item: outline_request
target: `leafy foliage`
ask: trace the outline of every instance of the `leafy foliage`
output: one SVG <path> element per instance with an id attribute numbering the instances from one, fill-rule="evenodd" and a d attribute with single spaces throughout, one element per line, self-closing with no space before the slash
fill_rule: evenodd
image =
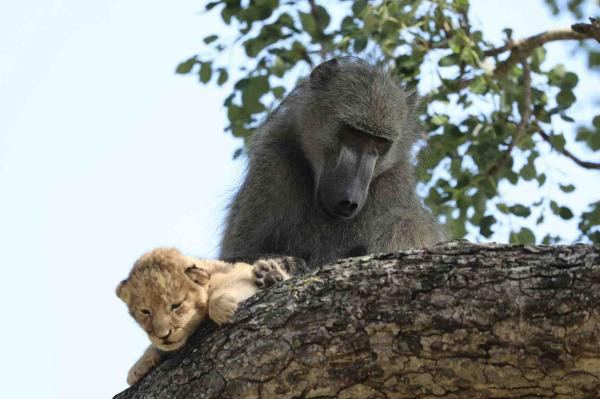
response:
<path id="1" fill-rule="evenodd" d="M 543 223 L 550 214 L 564 220 L 578 220 L 582 238 L 598 242 L 600 233 L 600 201 L 580 213 L 540 193 L 539 198 L 522 198 L 523 203 L 504 204 L 499 196 L 501 188 L 529 182 L 541 187 L 550 184 L 538 161 L 545 153 L 543 143 L 552 147 L 557 153 L 574 156 L 567 149 L 567 137 L 553 127 L 556 120 L 574 123 L 568 112 L 577 100 L 573 90 L 578 84 L 578 76 L 561 65 L 547 66 L 544 42 L 518 45 L 509 28 L 505 29 L 505 45 L 496 48 L 469 20 L 469 0 L 420 0 L 317 2 L 313 0 L 214 0 L 204 5 L 207 11 L 218 14 L 236 34 L 232 42 L 223 36 L 212 34 L 204 38 L 208 55 L 196 55 L 177 66 L 177 74 L 197 73 L 201 82 L 223 85 L 233 78 L 232 92 L 224 102 L 230 124 L 227 128 L 234 136 L 247 140 L 267 114 L 293 85 L 293 79 L 305 74 L 319 62 L 334 56 L 352 55 L 365 56 L 392 67 L 402 85 L 418 88 L 429 102 L 422 116 L 424 146 L 417 156 L 419 177 L 427 206 L 445 222 L 454 237 L 464 237 L 468 232 L 489 238 L 503 226 L 511 226 L 508 237 L 514 243 L 556 242 L 561 236 L 547 236 L 541 241 L 528 226 Z M 600 151 L 600 114 L 588 125 L 578 126 L 576 141 L 589 149 L 588 153 Z M 589 0 L 545 1 L 556 14 L 565 7 L 580 19 Z M 220 55 L 224 50 L 244 49 L 236 66 Z M 590 68 L 600 64 L 597 47 L 587 46 Z M 562 193 L 576 193 L 576 187 L 567 181 L 557 182 Z M 437 71 L 434 77 L 431 72 L 432 64 Z"/>

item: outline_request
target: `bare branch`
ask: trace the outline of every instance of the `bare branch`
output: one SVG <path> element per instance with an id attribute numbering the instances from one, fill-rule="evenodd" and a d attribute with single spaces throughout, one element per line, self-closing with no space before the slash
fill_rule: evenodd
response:
<path id="1" fill-rule="evenodd" d="M 544 132 L 539 126 L 536 131 L 545 141 L 549 143 L 552 148 L 561 153 L 572 160 L 578 165 L 584 168 L 589 169 L 600 169 L 600 163 L 587 161 L 584 161 L 578 158 L 565 148 L 560 148 L 555 145 L 551 140 L 550 136 Z"/>
<path id="2" fill-rule="evenodd" d="M 562 29 L 558 30 L 554 30 L 545 32 L 523 39 L 511 41 L 500 47 L 485 51 L 484 56 L 495 56 L 507 51 L 519 48 L 519 50 L 525 54 L 529 54 L 534 49 L 549 42 L 563 40 L 583 40 L 592 36 L 576 32 L 571 29 Z"/>

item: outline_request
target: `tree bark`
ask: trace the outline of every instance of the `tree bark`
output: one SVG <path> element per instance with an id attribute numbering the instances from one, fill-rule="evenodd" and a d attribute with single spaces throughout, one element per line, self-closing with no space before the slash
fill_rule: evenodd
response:
<path id="1" fill-rule="evenodd" d="M 191 339 L 186 347 L 174 353 L 142 381 L 119 394 L 116 398 L 500 398 L 528 397 L 575 398 L 600 398 L 600 246 L 517 246 L 493 244 L 475 244 L 459 241 L 441 244 L 432 248 L 341 260 L 263 291 L 248 300 L 236 316 L 233 324 L 222 328 L 206 323 Z"/>

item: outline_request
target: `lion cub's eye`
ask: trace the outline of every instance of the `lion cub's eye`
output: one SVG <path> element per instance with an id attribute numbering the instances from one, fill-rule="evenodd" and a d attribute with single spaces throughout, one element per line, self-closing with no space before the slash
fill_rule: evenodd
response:
<path id="1" fill-rule="evenodd" d="M 146 309 L 142 309 L 141 312 L 146 315 L 150 315 L 151 311 L 150 313 L 150 310 Z"/>
<path id="2" fill-rule="evenodd" d="M 178 303 L 176 303 L 171 305 L 171 309 L 174 310 L 180 307 L 182 303 L 180 302 Z"/>

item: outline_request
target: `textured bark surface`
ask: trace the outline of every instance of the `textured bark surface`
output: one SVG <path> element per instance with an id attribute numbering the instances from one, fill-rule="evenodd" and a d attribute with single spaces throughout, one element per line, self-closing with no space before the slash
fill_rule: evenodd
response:
<path id="1" fill-rule="evenodd" d="M 138 384 L 119 394 L 117 398 L 490 398 L 539 397 L 564 398 L 600 398 L 600 247 L 583 245 L 546 247 L 538 246 L 479 245 L 453 241 L 433 248 L 343 260 L 277 285 L 252 297 L 237 315 L 234 324 L 221 329 L 209 324 L 202 327 L 185 348 L 175 353 Z"/>

